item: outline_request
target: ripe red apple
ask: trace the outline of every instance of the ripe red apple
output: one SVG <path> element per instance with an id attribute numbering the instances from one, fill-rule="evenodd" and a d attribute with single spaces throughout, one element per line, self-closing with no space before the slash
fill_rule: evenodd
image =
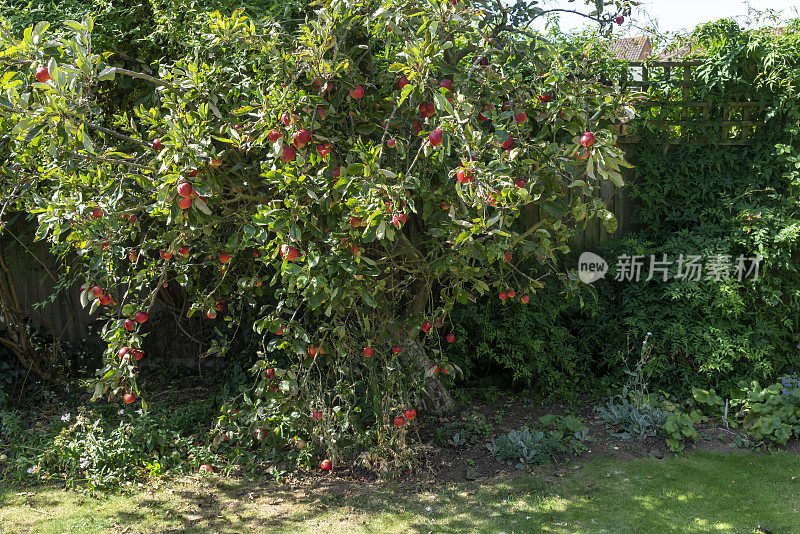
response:
<path id="1" fill-rule="evenodd" d="M 516 122 L 521 124 L 527 121 L 527 116 L 525 112 L 518 113 L 515 117 Z"/>
<path id="2" fill-rule="evenodd" d="M 108 294 L 104 294 L 99 297 L 100 304 L 104 305 L 108 305 L 111 301 L 112 300 L 110 295 Z"/>
<path id="3" fill-rule="evenodd" d="M 217 313 L 215 309 L 211 309 L 207 311 L 207 314 L 206 314 L 209 319 L 214 319 L 217 317 Z"/>
<path id="4" fill-rule="evenodd" d="M 401 90 L 409 83 L 410 83 L 408 79 L 405 77 L 404 77 L 400 79 L 398 83 Z"/>
<path id="5" fill-rule="evenodd" d="M 619 25 L 623 24 L 625 20 L 624 16 L 618 15 L 614 20 L 615 23 Z"/>
<path id="6" fill-rule="evenodd" d="M 273 129 L 269 132 L 268 137 L 269 141 L 273 143 L 277 142 L 283 135 L 284 134 L 280 131 L 275 129 Z"/>
<path id="7" fill-rule="evenodd" d="M 442 142 L 443 134 L 442 130 L 437 128 L 430 132 L 428 139 L 432 146 L 436 147 L 440 146 Z"/>
<path id="8" fill-rule="evenodd" d="M 331 150 L 331 145 L 326 143 L 319 143 L 321 144 L 317 144 L 317 150 L 323 159 L 325 159 L 327 155 L 331 154 L 332 148 Z"/>
<path id="9" fill-rule="evenodd" d="M 398 355 L 401 353 L 401 349 L 399 346 L 395 346 L 392 348 L 392 352 L 396 355 Z"/>
<path id="10" fill-rule="evenodd" d="M 450 206 L 450 205 L 445 202 L 444 201 L 441 205 L 441 208 L 445 210 L 449 210 Z"/>
<path id="11" fill-rule="evenodd" d="M 538 98 L 540 103 L 545 103 L 551 101 L 553 98 L 553 93 L 551 92 L 547 92 L 549 93 L 540 94 Z"/>
<path id="12" fill-rule="evenodd" d="M 363 355 L 368 358 L 373 356 L 374 352 L 374 349 L 370 347 L 365 347 L 363 350 Z"/>
<path id="13" fill-rule="evenodd" d="M 355 89 L 350 90 L 350 97 L 357 100 L 363 98 L 364 94 L 364 89 L 362 86 L 358 85 L 353 88 Z"/>
<path id="14" fill-rule="evenodd" d="M 281 122 L 286 126 L 288 126 L 292 124 L 293 120 L 292 121 L 293 118 L 291 114 L 287 112 L 284 112 L 281 117 Z"/>
<path id="15" fill-rule="evenodd" d="M 294 134 L 293 139 L 293 144 L 298 148 L 302 148 L 309 142 L 311 138 L 311 133 L 306 129 L 301 129 Z"/>
<path id="16" fill-rule="evenodd" d="M 162 146 L 162 144 L 160 138 L 155 138 L 152 142 L 152 148 L 157 151 L 161 150 Z"/>
<path id="17" fill-rule="evenodd" d="M 265 430 L 261 428 L 257 428 L 255 432 L 256 438 L 258 440 L 262 440 L 265 434 Z"/>
<path id="18" fill-rule="evenodd" d="M 141 359 L 142 358 L 144 353 L 143 352 L 141 349 L 133 349 L 132 351 L 132 355 L 134 356 L 137 361 Z"/>
<path id="19" fill-rule="evenodd" d="M 520 178 L 516 180 L 515 181 L 515 185 L 519 188 L 523 188 L 527 185 L 527 181 L 524 179 Z"/>
<path id="20" fill-rule="evenodd" d="M 188 246 L 184 246 L 179 249 L 179 253 L 180 253 L 182 257 L 186 257 L 190 254 L 189 253 L 190 250 Z"/>
<path id="21" fill-rule="evenodd" d="M 428 118 L 433 116 L 436 112 L 435 106 L 433 102 L 425 104 L 425 103 L 419 105 L 419 110 L 423 118 Z"/>
<path id="22" fill-rule="evenodd" d="M 589 148 L 593 145 L 595 141 L 595 135 L 591 132 L 585 132 L 582 136 L 580 140 L 580 144 L 585 148 Z"/>
<path id="23" fill-rule="evenodd" d="M 320 464 L 320 468 L 324 471 L 330 471 L 332 468 L 332 464 L 330 460 L 328 459 L 324 459 Z"/>
<path id="24" fill-rule="evenodd" d="M 96 208 L 92 210 L 91 214 L 93 218 L 97 219 L 102 217 L 103 216 L 103 212 L 100 208 Z"/>
<path id="25" fill-rule="evenodd" d="M 178 202 L 179 207 L 184 210 L 188 209 L 191 207 L 192 203 L 192 198 L 188 197 L 181 197 L 179 201 Z"/>
<path id="26" fill-rule="evenodd" d="M 506 292 L 500 292 L 499 295 L 499 297 L 501 301 L 505 301 L 507 299 L 508 295 Z"/>
<path id="27" fill-rule="evenodd" d="M 134 320 L 139 323 L 145 323 L 148 319 L 148 313 L 144 311 L 138 311 L 134 316 Z"/>
<path id="28" fill-rule="evenodd" d="M 122 346 L 118 351 L 118 355 L 120 359 L 121 359 L 130 352 L 131 348 L 127 346 Z"/>
<path id="29" fill-rule="evenodd" d="M 194 192 L 192 185 L 188 182 L 181 182 L 177 187 L 177 192 L 180 196 L 185 198 L 187 197 L 191 197 Z"/>
<path id="30" fill-rule="evenodd" d="M 199 472 L 204 473 L 212 473 L 213 471 L 213 467 L 209 464 L 204 464 L 199 467 Z"/>
<path id="31" fill-rule="evenodd" d="M 124 322 L 124 326 L 127 331 L 132 331 L 134 327 L 134 321 L 130 319 L 126 319 Z"/>
<path id="32" fill-rule="evenodd" d="M 404 214 L 393 214 L 392 219 L 392 224 L 397 228 L 399 228 L 403 226 L 407 220 L 409 218 Z"/>
<path id="33" fill-rule="evenodd" d="M 225 304 L 222 302 L 220 302 L 216 304 L 215 309 L 220 312 L 224 311 L 225 307 Z"/>
<path id="34" fill-rule="evenodd" d="M 388 141 L 387 139 L 387 146 L 390 148 L 395 148 L 396 144 L 396 140 L 392 138 L 391 137 Z"/>
<path id="35" fill-rule="evenodd" d="M 165 260 L 167 260 L 171 258 L 173 254 L 172 253 L 171 251 L 160 251 L 160 257 Z"/>
<path id="36" fill-rule="evenodd" d="M 94 286 L 92 289 L 92 294 L 96 297 L 100 297 L 103 293 L 103 289 L 98 286 Z"/>
<path id="37" fill-rule="evenodd" d="M 430 332 L 430 329 L 431 331 L 433 325 L 429 322 L 424 322 L 421 326 L 421 330 L 426 333 Z"/>
<path id="38" fill-rule="evenodd" d="M 219 254 L 219 261 L 224 264 L 230 261 L 231 257 L 231 255 L 227 253 L 223 253 Z"/>
<path id="39" fill-rule="evenodd" d="M 341 173 L 341 169 L 340 167 L 336 167 L 333 172 L 332 176 L 335 178 L 339 177 Z"/>
<path id="40" fill-rule="evenodd" d="M 49 70 L 46 66 L 38 66 L 35 72 L 35 76 L 38 82 L 42 83 L 46 83 L 47 81 L 52 80 L 50 75 Z"/>
<path id="41" fill-rule="evenodd" d="M 409 409 L 405 411 L 405 418 L 410 421 L 414 419 L 416 417 L 416 413 L 415 409 Z"/>
<path id="42" fill-rule="evenodd" d="M 505 255 L 505 261 L 511 261 L 512 259 L 512 254 L 510 252 L 506 252 Z"/>
<path id="43" fill-rule="evenodd" d="M 484 121 L 489 120 L 488 117 L 487 117 L 483 115 L 483 111 L 493 110 L 494 109 L 494 105 L 490 104 L 486 104 L 482 109 L 478 116 L 478 120 Z"/>
<path id="44" fill-rule="evenodd" d="M 290 162 L 295 158 L 296 154 L 294 147 L 287 145 L 282 148 L 281 160 L 284 162 Z"/>
<path id="45" fill-rule="evenodd" d="M 530 300 L 528 295 L 523 295 L 521 298 L 521 302 L 525 304 L 527 304 L 529 301 Z"/>
<path id="46" fill-rule="evenodd" d="M 511 289 L 507 292 L 508 297 L 510 298 L 514 298 L 516 295 L 515 290 Z"/>
<path id="47" fill-rule="evenodd" d="M 274 369 L 272 368 L 270 368 L 266 370 L 265 374 L 268 379 L 272 379 L 275 378 L 276 374 Z"/>
<path id="48" fill-rule="evenodd" d="M 471 169 L 467 168 L 468 169 L 459 169 L 456 174 L 457 181 L 462 184 L 466 184 L 471 182 L 475 179 Z"/>
<path id="49" fill-rule="evenodd" d="M 401 427 L 405 424 L 406 420 L 403 416 L 396 416 L 394 419 L 394 424 L 397 428 Z"/>
<path id="50" fill-rule="evenodd" d="M 125 393 L 123 396 L 123 401 L 127 404 L 133 403 L 136 399 L 136 395 L 132 393 Z"/>
<path id="51" fill-rule="evenodd" d="M 452 91 L 453 85 L 453 84 L 452 80 L 448 79 L 445 78 L 440 81 L 439 86 L 440 88 L 444 88 L 448 90 Z"/>
<path id="52" fill-rule="evenodd" d="M 449 333 L 448 335 L 447 333 L 446 339 L 448 343 L 453 343 L 455 340 L 455 336 L 453 333 Z"/>
<path id="53" fill-rule="evenodd" d="M 514 139 L 513 139 L 510 134 L 505 141 L 501 144 L 501 147 L 505 149 L 509 149 L 513 145 Z"/>
<path id="54" fill-rule="evenodd" d="M 283 258 L 288 261 L 292 261 L 297 258 L 298 254 L 297 249 L 291 246 L 285 244 L 281 246 L 280 252 L 282 257 Z"/>
<path id="55" fill-rule="evenodd" d="M 323 415 L 321 411 L 314 411 L 312 415 L 313 419 L 316 420 L 321 420 L 321 419 Z"/>

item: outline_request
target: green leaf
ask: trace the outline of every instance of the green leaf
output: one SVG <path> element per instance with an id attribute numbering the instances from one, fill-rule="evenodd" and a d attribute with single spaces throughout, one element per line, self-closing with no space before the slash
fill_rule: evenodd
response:
<path id="1" fill-rule="evenodd" d="M 116 67 L 107 67 L 101 71 L 98 75 L 98 81 L 111 81 L 115 79 Z"/>

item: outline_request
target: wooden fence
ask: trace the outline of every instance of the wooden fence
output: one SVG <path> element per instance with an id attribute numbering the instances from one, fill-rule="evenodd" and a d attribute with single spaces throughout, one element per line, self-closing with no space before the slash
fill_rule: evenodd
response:
<path id="1" fill-rule="evenodd" d="M 703 128 L 721 144 L 743 145 L 748 143 L 753 132 L 764 123 L 758 117 L 758 102 L 707 102 L 693 100 L 699 83 L 694 78 L 695 69 L 702 64 L 697 61 L 666 61 L 662 62 L 631 62 L 621 84 L 630 90 L 647 92 L 647 97 L 636 104 L 638 114 L 659 116 L 664 130 L 665 143 L 679 143 L 685 135 Z M 48 329 L 61 339 L 77 341 L 87 337 L 91 320 L 86 310 L 80 308 L 78 287 L 72 287 L 61 293 L 54 302 L 40 307 L 35 304 L 48 300 L 60 277 L 59 269 L 49 256 L 46 244 L 28 244 L 24 247 L 11 241 L 5 232 L 0 239 L 0 250 L 14 270 L 14 287 L 24 304 L 34 325 Z M 589 221 L 578 233 L 571 247 L 576 251 L 588 250 L 637 228 L 635 203 L 624 188 L 615 191 L 609 183 L 601 187 L 601 196 L 618 221 L 618 229 L 610 235 L 598 220 Z M 638 141 L 634 122 L 630 125 L 620 125 L 619 145 L 625 150 Z M 184 339 L 181 346 L 169 349 L 186 354 L 200 349 L 187 347 Z M 630 183 L 634 171 L 626 169 L 622 176 L 626 183 Z M 528 216 L 535 221 L 539 216 L 535 208 Z"/>

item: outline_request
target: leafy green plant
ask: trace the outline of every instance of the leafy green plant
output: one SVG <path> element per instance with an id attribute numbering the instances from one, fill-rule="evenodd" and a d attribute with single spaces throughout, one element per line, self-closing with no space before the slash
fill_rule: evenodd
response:
<path id="1" fill-rule="evenodd" d="M 490 441 L 486 446 L 489 451 L 497 460 L 519 468 L 529 465 L 539 464 L 550 460 L 555 453 L 564 449 L 557 437 L 542 430 L 533 430 L 526 426 L 519 430 L 513 430 Z"/>
<path id="2" fill-rule="evenodd" d="M 493 428 L 492 424 L 487 422 L 484 414 L 477 412 L 473 412 L 465 416 L 465 420 L 447 423 L 437 429 L 435 439 L 439 445 L 457 448 L 470 444 L 474 444 L 491 435 Z"/>
<path id="3" fill-rule="evenodd" d="M 626 396 L 618 395 L 595 407 L 596 412 L 600 420 L 610 429 L 616 430 L 612 435 L 627 441 L 643 441 L 648 438 L 656 436 L 660 428 L 666 421 L 669 414 L 660 408 L 649 404 L 638 405 L 630 401 Z"/>
<path id="4" fill-rule="evenodd" d="M 800 436 L 800 388 L 795 384 L 790 390 L 781 382 L 777 382 L 763 389 L 755 380 L 749 383 L 742 381 L 735 390 L 731 391 L 731 405 L 740 409 L 736 415 L 741 422 L 743 428 L 756 440 L 768 440 L 784 445 L 792 438 Z"/>
<path id="5" fill-rule="evenodd" d="M 688 438 L 693 441 L 698 438 L 698 434 L 693 424 L 703 418 L 698 409 L 690 414 L 679 412 L 669 414 L 660 429 L 666 434 L 666 442 L 668 447 L 674 452 L 678 452 L 684 450 L 685 446 L 685 442 Z"/>

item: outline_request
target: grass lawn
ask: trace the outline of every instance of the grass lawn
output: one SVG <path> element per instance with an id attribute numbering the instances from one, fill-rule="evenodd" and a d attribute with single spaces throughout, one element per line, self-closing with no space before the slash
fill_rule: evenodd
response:
<path id="1" fill-rule="evenodd" d="M 129 493 L 96 498 L 43 486 L 31 488 L 0 487 L 0 533 L 179 532 L 349 532 L 448 532 L 653 533 L 676 532 L 759 533 L 758 526 L 774 534 L 800 532 L 800 457 L 790 453 L 746 454 L 699 452 L 662 460 L 649 458 L 629 461 L 598 459 L 580 467 L 564 466 L 539 468 L 532 476 L 527 475 L 465 485 L 439 486 L 417 492 L 416 487 L 332 482 L 290 489 L 265 481 L 260 483 L 209 476 L 201 479 L 185 479 Z"/>

